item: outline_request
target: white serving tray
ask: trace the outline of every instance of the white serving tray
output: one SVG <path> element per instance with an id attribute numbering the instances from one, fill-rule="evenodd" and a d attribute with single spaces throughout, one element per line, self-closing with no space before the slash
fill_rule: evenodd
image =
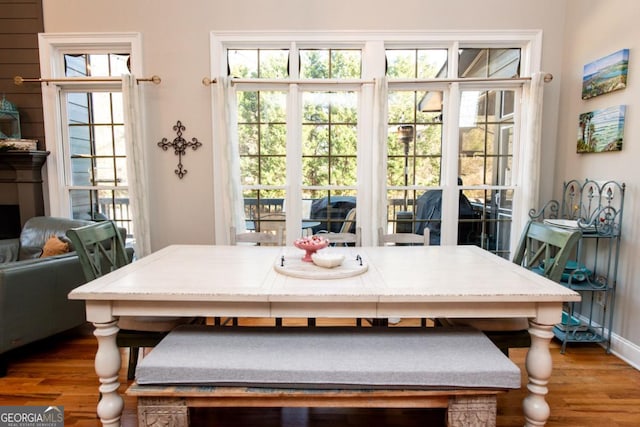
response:
<path id="1" fill-rule="evenodd" d="M 279 258 L 274 265 L 274 269 L 279 273 L 285 275 L 298 278 L 317 280 L 336 279 L 351 277 L 362 274 L 368 270 L 368 264 L 362 260 L 358 260 L 354 258 L 347 257 L 340 266 L 329 268 L 321 267 L 311 262 L 302 261 L 301 257 L 289 255 L 284 258 L 284 262 Z"/>

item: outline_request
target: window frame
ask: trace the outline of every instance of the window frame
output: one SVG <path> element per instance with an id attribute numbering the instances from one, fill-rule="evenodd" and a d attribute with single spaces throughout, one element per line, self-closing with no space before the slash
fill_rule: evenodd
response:
<path id="1" fill-rule="evenodd" d="M 360 102 L 364 112 L 373 99 L 373 84 L 366 83 L 385 75 L 384 67 L 385 49 L 434 48 L 448 48 L 448 76 L 444 79 L 429 79 L 435 85 L 441 84 L 450 100 L 458 99 L 463 90 L 472 89 L 485 90 L 523 88 L 523 82 L 460 82 L 456 76 L 458 68 L 457 60 L 459 48 L 521 48 L 520 75 L 525 78 L 540 70 L 542 32 L 538 30 L 505 30 L 498 31 L 372 32 L 260 32 L 211 32 L 211 68 L 213 76 L 226 76 L 226 50 L 237 48 L 295 48 L 325 48 L 362 48 L 362 81 L 352 83 L 360 85 L 362 92 Z M 375 114 L 371 109 L 358 122 L 358 213 L 371 212 L 376 198 L 386 195 L 386 185 L 381 185 L 375 171 L 377 158 L 375 147 L 377 136 L 372 128 Z M 443 216 L 458 218 L 458 192 L 466 187 L 457 185 L 458 161 L 458 125 L 449 125 L 443 132 L 441 189 L 443 190 Z M 511 188 L 518 189 L 514 197 L 514 219 L 511 226 L 517 230 L 526 219 L 522 198 L 517 195 L 524 183 L 519 181 L 522 165 L 524 148 L 517 135 L 524 135 L 527 126 L 523 123 L 527 107 L 514 112 L 520 118 L 514 142 L 513 165 Z M 214 165 L 215 229 L 217 242 L 224 243 L 228 233 L 224 219 L 224 180 L 215 173 L 222 159 L 220 149 L 214 149 Z M 287 229 L 291 220 L 300 219 L 301 201 L 295 201 L 301 193 L 300 185 L 291 180 L 287 184 L 287 209 L 292 208 L 293 214 L 287 217 Z M 363 245 L 375 244 L 376 215 L 358 215 L 363 232 Z M 454 244 L 457 240 L 457 220 L 443 226 L 441 244 Z M 298 84 L 307 82 L 296 82 L 298 66 L 295 55 L 290 55 L 292 75 L 281 82 L 295 88 L 290 95 L 297 96 Z M 389 79 L 389 88 L 414 87 L 414 83 L 405 79 Z M 449 102 L 446 114 L 450 117 L 457 117 L 459 112 L 459 102 Z M 295 136 L 297 124 L 287 124 Z M 291 161 L 301 154 L 291 150 Z M 511 237 L 511 248 L 515 245 L 514 235 Z M 213 147 L 219 147 L 222 142 L 217 140 Z M 215 131 L 216 124 L 214 116 L 212 124 Z M 287 164 L 288 174 L 293 172 Z M 457 80 L 450 83 L 446 79 Z"/>

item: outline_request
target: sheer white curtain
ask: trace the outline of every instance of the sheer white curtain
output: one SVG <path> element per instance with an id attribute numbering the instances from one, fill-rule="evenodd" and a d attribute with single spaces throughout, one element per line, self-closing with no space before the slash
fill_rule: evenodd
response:
<path id="1" fill-rule="evenodd" d="M 521 179 L 521 214 L 518 218 L 514 217 L 513 230 L 521 230 L 528 219 L 528 213 L 530 209 L 538 209 L 539 197 L 540 173 L 541 139 L 543 103 L 544 72 L 537 72 L 533 74 L 529 85 L 525 85 L 523 89 L 525 99 L 527 100 L 522 143 L 524 147 L 520 164 L 522 168 Z M 512 232 L 512 248 L 516 248 L 518 232 Z"/>
<path id="2" fill-rule="evenodd" d="M 220 154 L 225 161 L 218 163 L 222 169 L 216 176 L 222 179 L 221 185 L 216 187 L 222 192 L 223 207 L 219 211 L 222 217 L 216 218 L 217 222 L 226 226 L 225 235 L 228 235 L 229 226 L 234 226 L 237 232 L 245 232 L 244 203 L 240 174 L 240 164 L 239 145 L 237 131 L 237 115 L 236 92 L 231 83 L 231 78 L 225 76 L 217 77 L 217 83 L 215 87 L 214 123 L 219 124 L 216 133 L 221 144 Z M 227 239 L 215 238 L 219 242 L 226 242 Z M 223 230 L 217 226 L 218 231 Z"/>
<path id="3" fill-rule="evenodd" d="M 375 79 L 373 111 L 373 138 L 375 149 L 373 154 L 374 170 L 379 171 L 376 175 L 375 188 L 373 192 L 373 204 L 375 215 L 374 215 L 372 235 L 376 237 L 379 226 L 386 230 L 387 220 L 387 204 L 386 181 L 387 158 L 386 155 L 388 120 L 388 81 L 387 76 Z"/>
<path id="4" fill-rule="evenodd" d="M 140 105 L 140 98 L 139 87 L 134 75 L 122 75 L 122 90 L 124 109 L 125 144 L 127 159 L 128 189 L 135 240 L 135 252 L 138 259 L 151 253 L 149 215 L 149 207 L 148 200 L 145 196 L 148 192 L 144 145 L 145 138 L 142 123 L 142 115 Z"/>

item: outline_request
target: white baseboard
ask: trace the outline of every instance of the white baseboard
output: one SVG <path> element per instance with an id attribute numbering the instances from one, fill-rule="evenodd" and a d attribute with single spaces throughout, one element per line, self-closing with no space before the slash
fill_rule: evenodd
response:
<path id="1" fill-rule="evenodd" d="M 611 352 L 618 357 L 635 368 L 635 369 L 640 370 L 640 346 L 637 345 L 615 334 L 612 334 L 611 341 Z"/>

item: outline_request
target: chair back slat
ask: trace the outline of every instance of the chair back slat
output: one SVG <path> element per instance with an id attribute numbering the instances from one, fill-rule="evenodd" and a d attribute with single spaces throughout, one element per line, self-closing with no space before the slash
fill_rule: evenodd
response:
<path id="1" fill-rule="evenodd" d="M 422 235 L 411 233 L 389 233 L 385 234 L 382 228 L 378 228 L 378 246 L 387 246 L 387 244 L 402 245 L 422 245 L 426 246 L 430 245 L 429 233 L 429 229 L 425 227 L 424 235 Z"/>
<path id="2" fill-rule="evenodd" d="M 353 243 L 353 246 L 361 246 L 361 234 L 362 232 L 360 227 L 356 227 L 355 231 L 354 233 L 348 232 L 333 232 L 327 233 L 323 230 L 315 235 L 327 239 L 332 246 L 337 245 L 342 245 L 346 246 Z"/>
<path id="3" fill-rule="evenodd" d="M 557 282 L 560 282 L 566 265 L 573 253 L 581 236 L 581 232 L 563 229 L 530 220 L 522 234 L 521 239 L 514 256 L 513 262 L 529 269 L 539 269 L 545 277 Z"/>
<path id="4" fill-rule="evenodd" d="M 129 258 L 126 251 L 123 239 L 113 221 L 104 221 L 77 228 L 69 229 L 66 233 L 79 257 L 86 280 L 93 280 L 119 268 L 129 263 Z"/>
<path id="5" fill-rule="evenodd" d="M 283 237 L 282 230 L 279 228 L 273 229 L 275 230 L 238 233 L 236 227 L 230 227 L 230 244 L 235 246 L 238 243 L 251 243 L 256 245 L 275 246 L 283 246 Z"/>

